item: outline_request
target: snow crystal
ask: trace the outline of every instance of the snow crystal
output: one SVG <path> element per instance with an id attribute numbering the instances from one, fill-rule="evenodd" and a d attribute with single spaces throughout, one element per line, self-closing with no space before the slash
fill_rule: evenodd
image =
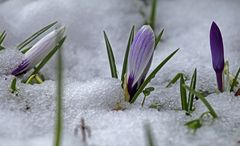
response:
<path id="1" fill-rule="evenodd" d="M 5 49 L 0 51 L 0 75 L 11 74 L 11 71 L 20 63 L 21 63 L 23 56 L 23 54 L 19 51 L 16 49 Z"/>

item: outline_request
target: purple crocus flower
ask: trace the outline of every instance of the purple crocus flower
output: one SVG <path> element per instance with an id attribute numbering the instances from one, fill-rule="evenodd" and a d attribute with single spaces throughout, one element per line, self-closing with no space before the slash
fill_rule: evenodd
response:
<path id="1" fill-rule="evenodd" d="M 31 47 L 31 49 L 27 51 L 24 55 L 22 62 L 11 72 L 11 74 L 16 76 L 24 73 L 35 66 L 36 65 L 51 52 L 54 47 L 55 47 L 59 40 L 63 38 L 65 27 L 61 26 L 63 27 L 57 28 L 59 29 L 54 30 L 45 36 L 41 39 L 35 44 Z"/>
<path id="2" fill-rule="evenodd" d="M 211 49 L 212 61 L 213 67 L 216 73 L 217 82 L 218 86 L 218 88 L 222 93 L 224 89 L 223 84 L 223 79 L 224 61 L 224 50 L 222 37 L 221 32 L 216 23 L 214 22 L 213 21 L 211 26 L 210 33 L 210 45 Z"/>
<path id="3" fill-rule="evenodd" d="M 143 25 L 137 33 L 135 37 L 131 46 L 128 58 L 127 80 L 127 85 L 128 93 L 130 97 L 130 101 L 134 95 L 143 82 L 149 69 L 151 64 L 154 51 L 155 37 L 154 33 L 152 29 L 149 25 Z"/>

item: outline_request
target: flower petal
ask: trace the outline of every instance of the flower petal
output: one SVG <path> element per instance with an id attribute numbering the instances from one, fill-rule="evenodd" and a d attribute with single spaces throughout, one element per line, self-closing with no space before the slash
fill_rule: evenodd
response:
<path id="1" fill-rule="evenodd" d="M 210 43 L 212 59 L 212 64 L 214 69 L 216 73 L 217 82 L 218 86 L 218 88 L 222 93 L 223 91 L 223 78 L 224 62 L 224 50 L 222 37 L 221 32 L 216 23 L 214 22 L 213 21 L 210 31 Z"/>
<path id="2" fill-rule="evenodd" d="M 63 27 L 60 28 L 55 30 L 51 32 L 41 39 L 34 45 L 32 46 L 30 50 L 25 53 L 24 56 L 22 63 L 17 66 L 12 72 L 13 75 L 19 75 L 25 72 L 33 67 L 40 62 L 43 58 L 47 56 L 56 45 L 59 40 L 63 37 L 65 28 Z"/>
<path id="3" fill-rule="evenodd" d="M 224 67 L 224 50 L 222 36 L 220 30 L 215 22 L 213 22 L 210 30 L 210 44 L 211 48 L 212 60 L 213 67 L 215 71 L 223 71 Z"/>
<path id="4" fill-rule="evenodd" d="M 145 78 L 150 66 L 149 63 L 150 62 L 154 52 L 155 37 L 154 33 L 152 29 L 149 25 L 145 25 L 141 27 L 141 28 L 137 33 L 135 38 L 134 39 L 129 53 L 128 62 L 128 70 L 127 75 L 128 79 L 128 83 L 130 87 L 134 87 L 137 83 L 141 82 L 142 79 Z M 148 69 L 147 68 L 146 70 L 147 66 L 149 66 Z"/>

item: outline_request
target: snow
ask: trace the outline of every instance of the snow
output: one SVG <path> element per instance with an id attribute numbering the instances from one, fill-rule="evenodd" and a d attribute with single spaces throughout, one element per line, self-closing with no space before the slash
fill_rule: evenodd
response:
<path id="1" fill-rule="evenodd" d="M 64 107 L 64 146 L 84 145 L 81 139 L 81 134 L 73 135 L 80 122 L 80 118 L 84 118 L 87 126 L 91 128 L 91 137 L 87 139 L 87 144 L 97 146 L 146 146 L 146 141 L 143 127 L 145 123 L 149 123 L 152 129 L 156 145 L 199 146 L 205 145 L 220 146 L 228 145 L 235 146 L 239 145 L 240 130 L 240 99 L 231 93 L 225 92 L 218 95 L 214 93 L 216 82 L 211 63 L 209 44 L 209 29 L 213 20 L 218 24 L 222 32 L 225 50 L 225 58 L 229 60 L 231 73 L 235 73 L 239 65 L 240 32 L 238 15 L 240 12 L 238 0 L 204 0 L 200 1 L 180 0 L 166 0 L 158 1 L 158 7 L 156 33 L 165 28 L 163 40 L 155 51 L 151 70 L 162 60 L 174 50 L 181 47 L 180 50 L 155 77 L 151 84 L 155 89 L 147 99 L 144 107 L 140 107 L 142 96 L 132 105 L 123 102 L 123 93 L 120 80 L 111 79 L 106 50 L 103 37 L 103 29 L 107 32 L 115 54 L 119 75 L 130 29 L 134 24 L 139 28 L 145 20 L 138 11 L 148 11 L 150 6 L 146 6 L 139 0 L 113 0 L 93 0 L 89 1 L 83 0 L 76 1 L 72 0 L 65 1 L 61 0 L 26 0 L 22 1 L 12 0 L 7 0 L 0 3 L 0 30 L 7 30 L 7 38 L 3 45 L 8 49 L 0 52 L 0 140 L 1 146 L 33 146 L 52 145 L 53 136 L 55 100 L 55 59 L 51 60 L 47 66 L 43 68 L 42 72 L 48 80 L 41 85 L 27 85 L 17 81 L 18 92 L 13 94 L 8 90 L 13 76 L 9 75 L 10 70 L 20 62 L 22 56 L 15 48 L 18 43 L 38 29 L 47 24 L 56 20 L 65 25 L 68 37 L 64 47 L 64 95 L 63 99 Z M 209 117 L 204 125 L 193 134 L 184 125 L 187 121 L 198 118 L 207 109 L 199 100 L 195 102 L 196 111 L 191 116 L 187 116 L 181 109 L 178 83 L 169 88 L 165 88 L 170 79 L 178 72 L 182 72 L 190 77 L 195 67 L 198 69 L 198 76 L 197 89 L 207 90 L 211 93 L 207 98 L 218 114 L 219 118 L 213 121 Z M 160 103 L 159 110 L 149 108 L 152 103 Z M 113 110 L 120 101 L 124 109 L 119 111 Z"/>

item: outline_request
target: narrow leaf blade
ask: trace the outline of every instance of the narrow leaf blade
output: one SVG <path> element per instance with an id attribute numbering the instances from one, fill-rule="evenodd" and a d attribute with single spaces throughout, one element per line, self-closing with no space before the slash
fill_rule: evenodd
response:
<path id="1" fill-rule="evenodd" d="M 192 108 L 193 104 L 194 94 L 193 94 L 190 92 L 189 91 L 188 98 L 188 112 L 190 112 L 194 109 Z M 190 86 L 191 89 L 195 90 L 196 86 L 197 74 L 197 69 L 195 69 L 193 74 L 192 77 L 191 81 Z"/>
<path id="2" fill-rule="evenodd" d="M 134 38 L 134 30 L 135 26 L 133 26 L 131 30 L 130 36 L 129 37 L 127 46 L 125 54 L 124 59 L 122 70 L 121 80 L 122 82 L 122 88 L 123 86 L 124 81 L 124 77 L 125 75 L 127 70 L 128 56 L 130 48 Z"/>
<path id="3" fill-rule="evenodd" d="M 149 24 L 154 30 L 155 26 L 156 17 L 156 13 L 157 7 L 156 9 L 157 5 L 157 0 L 152 0 L 151 11 L 149 19 Z"/>
<path id="4" fill-rule="evenodd" d="M 160 41 L 163 35 L 164 31 L 164 28 L 156 38 L 155 41 L 155 50 Z"/>
<path id="5" fill-rule="evenodd" d="M 108 38 L 104 30 L 104 37 L 106 45 L 108 56 L 110 67 L 112 78 L 118 78 L 116 66 L 114 55 L 112 51 L 112 47 L 111 46 Z"/>
<path id="6" fill-rule="evenodd" d="M 6 35 L 6 31 L 3 31 L 0 36 L 0 45 L 2 45 L 2 44 L 5 39 L 7 34 Z"/>
<path id="7" fill-rule="evenodd" d="M 175 77 L 170 81 L 166 87 L 167 88 L 171 86 L 169 85 L 175 84 L 180 78 L 183 74 L 181 73 L 177 73 Z"/>
<path id="8" fill-rule="evenodd" d="M 192 89 L 188 86 L 184 85 L 185 88 L 190 92 L 199 98 L 208 109 L 213 118 L 217 118 L 218 117 L 215 111 L 210 104 L 205 98 L 202 94 Z"/>
<path id="9" fill-rule="evenodd" d="M 235 76 L 231 85 L 230 91 L 233 91 L 234 87 L 237 83 L 237 81 L 240 71 L 240 66 Z"/>
<path id="10" fill-rule="evenodd" d="M 180 80 L 180 92 L 181 98 L 182 110 L 186 110 L 187 112 L 187 106 L 188 108 L 187 101 L 187 95 L 185 87 L 184 89 L 185 82 L 183 78 L 183 75 L 181 75 Z"/>
<path id="11" fill-rule="evenodd" d="M 57 77 L 57 88 L 55 102 L 56 103 L 55 122 L 54 140 L 54 146 L 61 146 L 62 144 L 62 140 L 63 118 L 63 112 L 62 103 L 63 87 L 63 67 L 61 49 L 59 49 L 57 60 L 57 73 L 56 71 Z"/>
<path id="12" fill-rule="evenodd" d="M 48 30 L 56 24 L 58 22 L 54 22 L 44 27 L 32 35 L 28 38 L 22 42 L 16 47 L 20 50 L 21 50 L 30 43 L 34 40 L 39 36 Z"/>
<path id="13" fill-rule="evenodd" d="M 139 88 L 138 90 L 133 97 L 130 102 L 131 103 L 135 102 L 135 101 L 140 94 L 148 84 L 155 76 L 168 61 L 172 58 L 179 49 L 176 50 L 163 60 L 150 74 L 142 84 Z"/>

